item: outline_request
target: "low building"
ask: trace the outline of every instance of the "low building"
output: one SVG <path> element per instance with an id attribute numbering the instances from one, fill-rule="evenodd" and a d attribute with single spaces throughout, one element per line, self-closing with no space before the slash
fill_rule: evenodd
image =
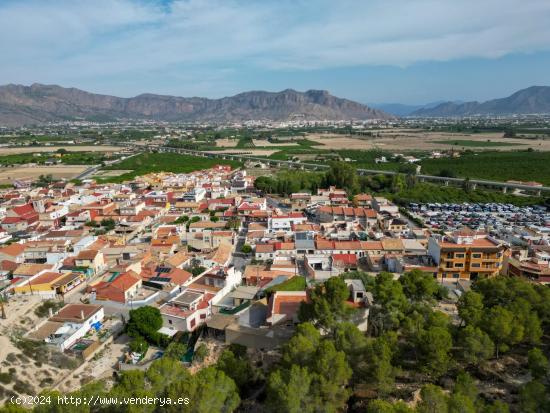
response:
<path id="1" fill-rule="evenodd" d="M 58 350 L 63 351 L 68 349 L 81 338 L 85 336 L 91 328 L 99 329 L 104 316 L 104 311 L 102 305 L 80 304 L 67 304 L 56 314 L 51 316 L 48 320 L 29 333 L 27 337 L 37 340 L 42 340 L 51 345 L 55 346 Z"/>

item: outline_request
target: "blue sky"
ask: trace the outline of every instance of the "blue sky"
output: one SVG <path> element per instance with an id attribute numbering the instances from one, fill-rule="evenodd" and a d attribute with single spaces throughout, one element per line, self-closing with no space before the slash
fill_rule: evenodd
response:
<path id="1" fill-rule="evenodd" d="M 305 0 L 252 1 L 236 0 L 49 0 L 0 0 L 0 57 L 0 82 L 27 84 L 36 82 L 76 87 L 95 92 L 129 97 L 144 92 L 189 96 L 223 97 L 250 90 L 325 89 L 336 95 L 364 102 L 424 103 L 441 99 L 482 100 L 505 96 L 530 85 L 550 85 L 550 0 L 365 0 L 361 1 Z"/>

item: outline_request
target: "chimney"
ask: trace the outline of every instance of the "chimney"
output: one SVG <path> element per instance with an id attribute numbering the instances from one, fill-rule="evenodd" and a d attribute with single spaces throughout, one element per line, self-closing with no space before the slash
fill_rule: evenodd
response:
<path id="1" fill-rule="evenodd" d="M 84 312 L 82 309 L 80 312 L 80 316 L 83 321 L 85 319 Z"/>

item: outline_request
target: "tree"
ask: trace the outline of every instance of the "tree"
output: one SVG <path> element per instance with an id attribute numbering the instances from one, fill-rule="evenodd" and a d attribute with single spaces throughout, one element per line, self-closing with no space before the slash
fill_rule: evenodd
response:
<path id="1" fill-rule="evenodd" d="M 464 395 L 459 393 L 460 394 L 452 394 L 449 399 L 448 404 L 448 413 L 478 413 L 475 406 L 474 401 Z"/>
<path id="2" fill-rule="evenodd" d="M 428 384 L 422 388 L 420 393 L 421 401 L 418 405 L 418 413 L 448 413 L 448 398 L 441 388 L 432 384 Z"/>
<path id="3" fill-rule="evenodd" d="M 465 395 L 474 401 L 477 397 L 479 392 L 476 383 L 472 376 L 466 372 L 459 372 L 456 378 L 455 383 L 453 390 L 454 393 L 460 393 Z"/>
<path id="4" fill-rule="evenodd" d="M 134 338 L 141 337 L 145 338 L 148 342 L 156 344 L 161 344 L 163 334 L 158 333 L 158 331 L 162 326 L 162 318 L 158 308 L 149 306 L 145 306 L 129 312 L 130 318 L 126 327 L 126 331 L 129 336 Z"/>
<path id="5" fill-rule="evenodd" d="M 483 408 L 483 413 L 509 413 L 509 408 L 507 404 L 501 401 L 497 400 L 491 404 L 486 405 L 484 409 Z"/>
<path id="6" fill-rule="evenodd" d="M 359 185 L 357 173 L 354 167 L 348 163 L 342 162 L 332 162 L 330 166 L 330 170 L 326 173 L 325 180 L 326 185 L 329 186 L 333 185 L 337 187 L 345 189 L 352 194 L 357 193 L 359 189 Z"/>
<path id="7" fill-rule="evenodd" d="M 367 340 L 364 334 L 351 322 L 344 322 L 336 325 L 334 332 L 334 343 L 337 350 L 342 351 L 346 354 L 347 361 L 355 372 L 360 366 L 361 359 L 367 343 Z"/>
<path id="8" fill-rule="evenodd" d="M 353 309 L 345 303 L 349 295 L 349 291 L 344 281 L 339 277 L 332 277 L 323 283 L 316 286 L 310 293 L 310 302 L 301 304 L 298 314 L 300 321 L 309 321 L 313 322 L 320 327 L 328 330 L 332 330 L 338 322 L 344 321 L 349 318 Z"/>
<path id="9" fill-rule="evenodd" d="M 308 411 L 336 411 L 344 405 L 348 398 L 350 393 L 346 386 L 353 373 L 347 362 L 345 353 L 337 350 L 333 342 L 327 339 L 322 339 L 317 329 L 311 323 L 304 323 L 298 326 L 296 333 L 282 349 L 281 367 L 270 374 L 269 389 L 278 395 L 275 399 L 281 399 L 281 394 L 290 392 L 286 385 L 292 376 L 306 376 L 302 379 L 311 384 L 307 400 L 311 403 Z M 299 406 L 305 403 L 303 397 L 297 397 L 297 401 L 293 402 L 292 406 Z M 289 405 L 290 401 L 283 398 L 282 405 Z M 297 367 L 306 369 L 307 375 L 302 370 L 294 371 Z M 299 395 L 303 394 L 300 389 Z"/>
<path id="10" fill-rule="evenodd" d="M 414 410 L 406 405 L 406 404 L 402 402 L 393 403 L 383 400 L 378 399 L 371 401 L 368 405 L 366 412 L 369 413 L 414 413 Z"/>
<path id="11" fill-rule="evenodd" d="M 163 395 L 167 398 L 174 400 L 183 397 L 187 397 L 190 401 L 190 405 L 167 405 L 156 408 L 159 412 L 172 413 L 186 412 L 187 413 L 202 413 L 219 412 L 226 413 L 233 412 L 239 404 L 240 400 L 235 383 L 221 371 L 211 367 L 201 369 L 197 374 L 196 374 L 168 385 Z"/>
<path id="12" fill-rule="evenodd" d="M 286 344 L 284 345 L 282 353 L 282 361 L 287 368 L 289 368 L 293 365 L 310 366 L 312 361 L 311 358 L 314 356 L 315 352 L 318 347 L 321 340 L 321 336 L 318 330 L 310 323 L 303 323 L 298 326 L 296 332 Z"/>
<path id="13" fill-rule="evenodd" d="M 200 363 L 201 362 L 205 360 L 209 353 L 208 347 L 203 343 L 202 343 L 195 349 L 194 356 L 194 360 Z"/>
<path id="14" fill-rule="evenodd" d="M 545 387 L 539 380 L 534 380 L 521 387 L 519 394 L 521 413 L 544 413 L 550 411 L 550 399 Z"/>
<path id="15" fill-rule="evenodd" d="M 488 335 L 479 328 L 471 325 L 468 325 L 458 332 L 458 343 L 461 348 L 461 356 L 468 364 L 476 364 L 489 359 L 493 356 L 495 349 L 494 343 Z"/>
<path id="16" fill-rule="evenodd" d="M 430 327 L 429 329 L 421 333 L 419 337 L 419 348 L 423 365 L 425 369 L 436 377 L 438 377 L 443 374 L 448 370 L 451 359 L 449 354 L 452 346 L 452 338 L 448 330 L 442 327 Z"/>
<path id="17" fill-rule="evenodd" d="M 147 342 L 141 337 L 137 337 L 129 343 L 129 347 L 131 351 L 140 354 L 144 355 L 146 353 L 149 346 Z"/>
<path id="18" fill-rule="evenodd" d="M 433 298 L 439 290 L 439 287 L 436 281 L 432 275 L 422 272 L 421 270 L 415 269 L 403 275 L 399 280 L 399 281 L 403 287 L 403 291 L 408 298 L 414 301 L 424 301 Z"/>
<path id="19" fill-rule="evenodd" d="M 376 276 L 373 290 L 373 294 L 376 306 L 371 307 L 369 315 L 369 328 L 375 336 L 383 333 L 387 331 L 396 329 L 400 324 L 404 317 L 404 312 L 407 310 L 409 303 L 403 291 L 403 287 L 401 283 L 394 280 L 392 273 L 382 272 Z"/>
<path id="20" fill-rule="evenodd" d="M 267 405 L 272 412 L 276 413 L 280 412 L 297 413 L 313 413 L 316 407 L 312 400 L 313 389 L 311 389 L 312 379 L 307 369 L 294 364 L 289 370 L 283 369 L 275 370 L 269 377 L 267 384 Z"/>
<path id="21" fill-rule="evenodd" d="M 182 380 L 189 379 L 191 375 L 188 370 L 183 364 L 179 362 L 180 358 L 174 358 L 166 356 L 166 352 L 163 357 L 153 362 L 147 370 L 145 374 L 148 381 L 153 391 L 158 394 L 170 384 Z M 178 360 L 178 362 L 174 362 L 174 360 Z"/>
<path id="22" fill-rule="evenodd" d="M 459 299 L 457 305 L 459 315 L 464 322 L 468 325 L 476 326 L 482 318 L 484 306 L 483 305 L 483 296 L 475 291 L 468 291 L 463 294 Z"/>
<path id="23" fill-rule="evenodd" d="M 168 358 L 180 361 L 185 354 L 186 354 L 187 350 L 187 346 L 184 344 L 177 342 L 171 342 L 167 347 L 164 352 L 163 358 Z"/>
<path id="24" fill-rule="evenodd" d="M 528 364 L 532 377 L 538 380 L 544 378 L 548 374 L 549 366 L 549 362 L 542 351 L 538 348 L 532 348 L 528 353 Z"/>
<path id="25" fill-rule="evenodd" d="M 394 382 L 397 370 L 392 364 L 392 360 L 396 351 L 397 343 L 397 336 L 388 334 L 384 336 L 369 339 L 365 348 L 364 357 L 365 363 L 362 367 L 361 378 L 376 389 L 380 394 L 388 394 L 393 388 Z"/>
<path id="26" fill-rule="evenodd" d="M 248 360 L 244 357 L 239 357 L 229 350 L 224 350 L 221 354 L 216 365 L 216 368 L 222 371 L 235 382 L 240 391 L 242 395 L 247 386 L 254 380 L 254 371 Z"/>
<path id="27" fill-rule="evenodd" d="M 504 352 L 509 349 L 509 345 L 517 343 L 521 341 L 523 328 L 522 326 L 514 326 L 514 316 L 511 312 L 500 306 L 496 306 L 487 311 L 484 320 L 484 328 L 496 345 L 496 356 L 499 357 L 500 352 Z"/>
<path id="28" fill-rule="evenodd" d="M 116 224 L 114 220 L 110 218 L 103 218 L 100 223 L 103 228 L 105 228 L 106 231 L 110 231 L 110 230 L 114 229 Z"/>
<path id="29" fill-rule="evenodd" d="M 245 254 L 250 254 L 252 251 L 252 247 L 250 245 L 246 244 L 244 244 L 241 248 L 241 252 Z"/>

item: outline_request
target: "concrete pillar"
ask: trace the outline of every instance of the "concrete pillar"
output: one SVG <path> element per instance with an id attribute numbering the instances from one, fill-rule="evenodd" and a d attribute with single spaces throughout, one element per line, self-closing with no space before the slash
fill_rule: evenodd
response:
<path id="1" fill-rule="evenodd" d="M 502 189 L 502 193 L 506 194 L 507 192 L 507 187 L 503 187 Z"/>
<path id="2" fill-rule="evenodd" d="M 477 186 L 477 183 L 472 183 L 471 186 L 472 190 L 476 190 Z"/>
<path id="3" fill-rule="evenodd" d="M 445 182 L 445 186 L 449 186 L 449 182 L 447 179 Z"/>
<path id="4" fill-rule="evenodd" d="M 539 196 L 540 198 L 541 194 L 541 190 L 537 190 L 539 191 L 536 191 L 536 196 Z"/>

